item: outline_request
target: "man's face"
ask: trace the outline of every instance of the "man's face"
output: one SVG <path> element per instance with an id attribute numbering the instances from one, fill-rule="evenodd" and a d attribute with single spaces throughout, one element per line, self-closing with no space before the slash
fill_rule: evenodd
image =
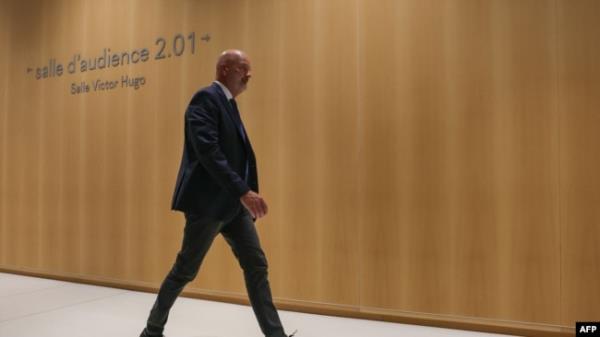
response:
<path id="1" fill-rule="evenodd" d="M 235 97 L 242 92 L 247 88 L 247 84 L 251 76 L 251 68 L 249 60 L 245 56 L 238 61 L 234 63 L 229 70 L 228 75 L 228 81 L 231 87 L 230 90 Z"/>

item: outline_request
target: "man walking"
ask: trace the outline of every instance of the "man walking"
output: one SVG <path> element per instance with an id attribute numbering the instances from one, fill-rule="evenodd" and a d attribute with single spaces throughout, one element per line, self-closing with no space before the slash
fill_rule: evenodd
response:
<path id="1" fill-rule="evenodd" d="M 185 143 L 172 203 L 172 209 L 182 211 L 186 219 L 182 247 L 171 270 L 163 281 L 141 337 L 161 336 L 171 307 L 185 285 L 195 278 L 204 257 L 216 236 L 221 233 L 231 247 L 243 270 L 248 296 L 262 332 L 268 337 L 286 337 L 276 309 L 273 303 L 267 275 L 267 262 L 254 225 L 254 220 L 262 217 L 268 213 L 267 204 L 258 193 L 258 183 L 256 161 L 249 139 L 240 117 L 235 98 L 246 89 L 248 81 L 251 77 L 250 59 L 240 50 L 227 50 L 220 55 L 216 67 L 216 80 L 209 86 L 198 91 L 193 97 L 185 113 Z"/>

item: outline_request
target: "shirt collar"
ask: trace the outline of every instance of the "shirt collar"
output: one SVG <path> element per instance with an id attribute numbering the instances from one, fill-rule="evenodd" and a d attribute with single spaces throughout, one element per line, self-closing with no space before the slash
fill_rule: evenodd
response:
<path id="1" fill-rule="evenodd" d="M 228 101 L 232 99 L 233 97 L 231 93 L 227 87 L 223 84 L 217 80 L 216 80 L 213 82 L 220 86 L 221 90 L 222 89 L 226 96 Z"/>

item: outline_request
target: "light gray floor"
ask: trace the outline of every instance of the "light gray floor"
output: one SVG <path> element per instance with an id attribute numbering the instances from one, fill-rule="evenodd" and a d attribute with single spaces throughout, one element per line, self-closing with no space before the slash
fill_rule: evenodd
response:
<path id="1" fill-rule="evenodd" d="M 137 337 L 143 327 L 148 312 L 155 298 L 154 294 L 138 292 L 1 273 L 0 274 L 0 337 Z M 179 298 L 171 312 L 165 333 L 167 337 L 262 337 L 250 307 L 186 298 Z M 344 318 L 280 311 L 281 318 L 289 333 L 298 328 L 297 337 L 397 337 L 401 336 L 420 337 L 460 337 L 507 336 L 501 335 L 435 328 L 365 320 Z"/>

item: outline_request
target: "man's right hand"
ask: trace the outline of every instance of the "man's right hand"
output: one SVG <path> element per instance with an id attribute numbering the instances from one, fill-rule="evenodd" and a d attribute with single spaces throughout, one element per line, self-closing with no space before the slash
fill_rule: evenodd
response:
<path id="1" fill-rule="evenodd" d="M 253 191 L 249 191 L 239 199 L 245 208 L 249 211 L 253 218 L 257 219 L 262 217 L 266 215 L 268 211 L 268 207 L 266 203 L 262 197 Z"/>

